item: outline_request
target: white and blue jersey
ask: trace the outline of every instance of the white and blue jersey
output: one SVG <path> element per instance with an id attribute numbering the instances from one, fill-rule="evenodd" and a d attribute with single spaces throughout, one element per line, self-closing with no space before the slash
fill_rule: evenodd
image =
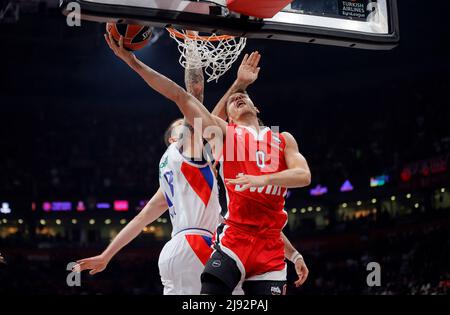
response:
<path id="1" fill-rule="evenodd" d="M 200 295 L 201 283 L 200 277 L 206 263 L 212 253 L 211 242 L 212 235 L 219 223 L 221 209 L 218 196 L 218 188 L 216 179 L 210 163 L 206 162 L 198 163 L 183 156 L 180 152 L 178 147 L 176 143 L 170 145 L 160 161 L 159 170 L 159 181 L 169 207 L 170 218 L 173 227 L 172 238 L 163 248 L 158 263 L 162 282 L 164 286 L 164 294 L 187 295 Z"/>
<path id="2" fill-rule="evenodd" d="M 191 229 L 198 229 L 213 232 L 217 226 L 220 215 L 221 209 L 218 196 L 218 188 L 214 173 L 209 162 L 201 162 L 193 161 L 183 156 L 180 152 L 176 143 L 172 143 L 168 148 L 161 160 L 159 166 L 159 181 L 169 207 L 170 218 L 173 228 L 172 237 L 182 230 Z"/>

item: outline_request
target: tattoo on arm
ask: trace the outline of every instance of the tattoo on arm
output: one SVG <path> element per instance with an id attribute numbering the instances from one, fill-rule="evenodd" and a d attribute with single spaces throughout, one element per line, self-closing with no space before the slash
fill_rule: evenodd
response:
<path id="1" fill-rule="evenodd" d="M 187 91 L 195 97 L 202 103 L 203 103 L 204 97 L 204 82 L 203 69 L 201 68 L 199 69 L 186 69 L 185 72 L 185 83 Z"/>

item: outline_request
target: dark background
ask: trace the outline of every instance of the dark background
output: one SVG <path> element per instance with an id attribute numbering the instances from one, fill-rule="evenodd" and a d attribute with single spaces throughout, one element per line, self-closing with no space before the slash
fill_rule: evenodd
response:
<path id="1" fill-rule="evenodd" d="M 291 216 L 286 232 L 303 254 L 311 270 L 310 279 L 302 289 L 289 288 L 291 294 L 442 294 L 448 292 L 449 270 L 449 197 L 450 109 L 447 98 L 450 90 L 449 3 L 445 1 L 426 5 L 421 1 L 399 1 L 401 40 L 399 47 L 389 51 L 370 51 L 264 40 L 249 40 L 246 51 L 258 50 L 262 54 L 260 79 L 248 91 L 261 112 L 261 119 L 270 126 L 278 125 L 295 136 L 311 167 L 314 187 L 319 184 L 329 187 L 329 194 L 312 198 L 307 189 L 293 191 L 286 202 Z M 38 294 L 161 294 L 156 260 L 171 228 L 159 222 L 160 235 L 145 234 L 126 248 L 103 274 L 85 279 L 81 288 L 69 288 L 65 285 L 66 263 L 82 257 L 100 253 L 114 231 L 120 230 L 119 219 L 131 219 L 135 214 L 100 213 L 90 209 L 86 213 L 48 214 L 39 209 L 41 202 L 49 200 L 146 200 L 158 189 L 157 164 L 165 148 L 162 138 L 166 125 L 180 116 L 176 106 L 155 93 L 134 73 L 110 52 L 103 39 L 104 25 L 84 21 L 81 28 L 68 28 L 58 10 L 42 6 L 35 7 L 22 8 L 19 20 L 0 23 L 0 133 L 0 202 L 8 201 L 14 210 L 10 215 L 0 215 L 0 251 L 10 263 L 0 266 L 0 292 Z M 174 42 L 165 33 L 155 44 L 136 53 L 143 61 L 183 85 L 183 70 L 178 63 L 179 54 Z M 237 68 L 237 64 L 219 82 L 206 84 L 205 106 L 212 108 L 232 82 Z M 365 281 L 367 261 L 379 261 L 384 271 L 382 287 L 368 288 Z M 369 188 L 369 177 L 388 173 L 391 181 L 383 188 Z M 423 169 L 433 164 L 430 160 L 444 160 L 446 167 L 443 171 L 426 173 Z M 346 194 L 339 192 L 340 185 L 349 178 L 356 190 Z M 371 208 L 378 210 L 360 218 L 354 213 Z M 408 181 L 401 180 L 405 170 L 414 173 Z M 106 217 L 114 221 L 110 227 L 101 224 Z M 392 195 L 398 196 L 394 205 L 387 206 Z M 70 222 L 73 218 L 80 220 L 74 229 Z M 292 266 L 288 265 L 290 281 L 294 276 Z M 91 227 L 86 221 L 95 218 L 97 223 Z M 37 206 L 36 212 L 29 209 L 33 201 Z M 55 226 L 55 219 L 63 220 L 61 226 Z"/>

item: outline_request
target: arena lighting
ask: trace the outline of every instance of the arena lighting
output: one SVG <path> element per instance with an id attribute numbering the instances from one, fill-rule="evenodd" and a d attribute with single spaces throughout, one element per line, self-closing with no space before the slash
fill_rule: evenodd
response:
<path id="1" fill-rule="evenodd" d="M 378 201 L 376 200 L 378 199 L 374 198 L 370 201 L 374 204 Z"/>
<path id="2" fill-rule="evenodd" d="M 412 196 L 409 192 L 406 196 L 407 199 L 410 199 Z"/>
<path id="3" fill-rule="evenodd" d="M 418 209 L 420 205 L 417 203 L 413 206 L 417 209 L 417 207 Z"/>
<path id="4" fill-rule="evenodd" d="M 71 220 L 72 224 L 77 224 L 78 220 L 77 222 L 77 219 L 73 219 Z"/>
<path id="5" fill-rule="evenodd" d="M 108 203 L 105 202 L 101 203 L 97 203 L 96 206 L 97 209 L 110 209 L 111 207 L 112 206 Z"/>
<path id="6" fill-rule="evenodd" d="M 362 201 L 357 201 L 357 205 L 360 206 L 362 205 Z"/>
<path id="7" fill-rule="evenodd" d="M 46 221 L 43 219 L 42 219 L 39 221 L 41 225 L 46 225 Z"/>
<path id="8" fill-rule="evenodd" d="M 320 196 L 326 194 L 328 192 L 328 188 L 326 187 L 322 187 L 319 183 L 316 187 L 310 190 L 310 195 L 313 196 Z"/>
<path id="9" fill-rule="evenodd" d="M 89 222 L 90 225 L 94 225 L 95 224 L 95 220 L 94 219 L 90 219 Z"/>
<path id="10" fill-rule="evenodd" d="M 121 225 L 127 224 L 125 223 L 127 222 L 126 219 L 121 219 L 120 222 Z"/>
<path id="11" fill-rule="evenodd" d="M 2 202 L 0 210 L 0 213 L 5 214 L 10 214 L 11 212 L 12 211 L 8 202 Z"/>
<path id="12" fill-rule="evenodd" d="M 441 188 L 440 192 L 441 190 L 441 193 L 445 193 L 446 189 L 445 191 L 445 188 Z"/>
<path id="13" fill-rule="evenodd" d="M 18 222 L 19 224 L 23 224 L 24 220 L 23 222 L 23 219 L 19 219 Z"/>
<path id="14" fill-rule="evenodd" d="M 61 220 L 59 219 L 57 219 L 56 222 L 57 225 L 61 225 Z"/>
<path id="15" fill-rule="evenodd" d="M 306 209 L 304 208 L 302 208 L 301 211 L 301 213 L 306 213 Z"/>
<path id="16" fill-rule="evenodd" d="M 343 203 L 342 206 L 343 208 L 347 208 L 348 206 L 348 204 L 347 203 Z"/>
<path id="17" fill-rule="evenodd" d="M 321 207 L 316 207 L 316 211 L 319 212 L 321 211 Z"/>
<path id="18" fill-rule="evenodd" d="M 154 232 L 155 231 L 155 227 L 154 226 L 150 226 L 149 229 L 150 232 Z"/>
<path id="19" fill-rule="evenodd" d="M 72 203 L 67 201 L 56 201 L 58 202 L 53 202 L 51 203 L 52 207 L 51 211 L 71 211 L 72 209 Z"/>
<path id="20" fill-rule="evenodd" d="M 119 212 L 128 211 L 129 209 L 129 205 L 128 201 L 124 200 L 117 200 L 115 201 L 114 202 L 114 210 Z"/>
<path id="21" fill-rule="evenodd" d="M 347 179 L 341 187 L 340 190 L 342 192 L 349 192 L 354 190 L 354 188 L 350 181 L 348 180 Z"/>
<path id="22" fill-rule="evenodd" d="M 372 177 L 370 180 L 370 187 L 380 187 L 385 185 L 389 180 L 389 176 L 387 175 L 380 175 L 382 176 Z"/>
<path id="23" fill-rule="evenodd" d="M 85 205 L 83 201 L 78 201 L 76 208 L 76 209 L 78 212 L 82 212 L 86 210 L 86 209 Z"/>
<path id="24" fill-rule="evenodd" d="M 291 210 L 293 214 L 297 213 L 297 209 L 295 208 L 294 208 Z"/>
<path id="25" fill-rule="evenodd" d="M 396 196 L 391 196 L 391 201 L 395 201 L 396 200 Z"/>
<path id="26" fill-rule="evenodd" d="M 7 219 L 4 218 L 2 221 L 5 225 L 8 221 L 7 220 Z"/>
<path id="27" fill-rule="evenodd" d="M 310 212 L 313 210 L 313 207 L 310 206 L 306 209 Z"/>
<path id="28" fill-rule="evenodd" d="M 56 211 L 54 212 L 71 211 L 72 209 L 72 203 L 67 201 L 62 201 L 50 202 L 46 201 L 48 202 L 43 202 L 42 207 L 42 208 L 45 212 Z"/>
<path id="29" fill-rule="evenodd" d="M 46 212 L 52 211 L 51 210 L 51 203 L 49 202 L 43 202 L 42 207 L 42 209 Z"/>
<path id="30" fill-rule="evenodd" d="M 111 219 L 107 219 L 103 222 L 107 225 L 111 224 L 112 220 L 111 222 Z"/>

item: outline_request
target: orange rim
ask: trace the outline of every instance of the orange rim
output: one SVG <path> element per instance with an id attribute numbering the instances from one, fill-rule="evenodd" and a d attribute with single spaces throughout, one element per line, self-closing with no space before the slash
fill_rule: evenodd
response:
<path id="1" fill-rule="evenodd" d="M 205 36 L 195 35 L 185 34 L 173 28 L 166 28 L 169 33 L 177 37 L 177 38 L 184 39 L 188 38 L 192 40 L 213 41 L 221 41 L 225 40 L 234 39 L 235 37 L 236 36 L 226 35 L 219 35 Z"/>

